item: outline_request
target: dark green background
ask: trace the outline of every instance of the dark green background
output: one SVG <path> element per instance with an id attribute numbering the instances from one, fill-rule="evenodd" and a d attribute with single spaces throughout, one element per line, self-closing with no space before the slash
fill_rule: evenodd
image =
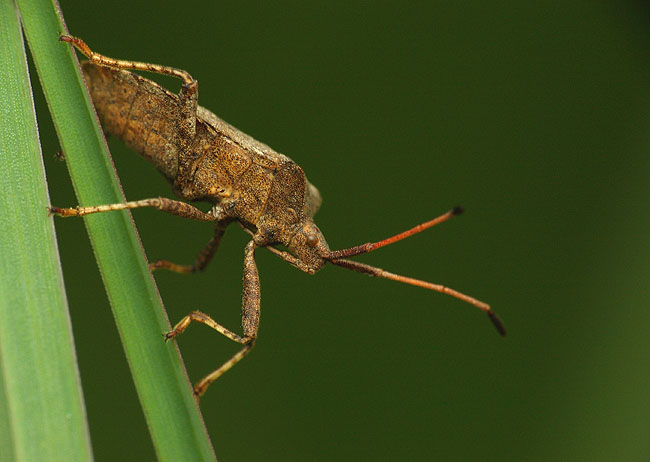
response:
<path id="1" fill-rule="evenodd" d="M 598 1 L 362 3 L 164 1 L 160 2 L 61 1 L 69 30 L 108 56 L 167 64 L 189 70 L 200 82 L 200 104 L 297 161 L 325 197 L 316 221 L 335 249 L 386 237 L 463 203 L 467 214 L 432 230 L 359 259 L 389 270 L 446 284 L 491 303 L 508 327 L 509 337 L 501 340 L 482 313 L 450 297 L 329 267 L 311 278 L 262 250 L 257 252 L 262 285 L 262 315 L 259 341 L 252 355 L 212 386 L 200 405 L 220 460 L 648 460 L 650 456 L 650 289 L 650 181 L 650 10 L 644 1 Z M 56 220 L 96 460 L 151 460 L 155 458 L 82 220 Z M 247 236 L 234 226 L 228 231 L 215 261 L 204 274 L 190 276 L 162 273 L 155 276 L 172 323 L 198 307 L 232 329 L 238 329 L 243 251 Z M 211 226 L 141 209 L 133 213 L 148 256 L 189 263 L 211 235 Z M 236 345 L 205 327 L 194 326 L 178 340 L 191 377 L 196 380 L 236 352 Z M 109 142 L 128 199 L 171 195 L 169 187 L 155 171 L 115 139 Z M 64 164 L 53 159 L 58 146 L 40 95 L 39 118 L 53 203 L 60 206 L 76 204 Z M 179 82 L 162 80 L 176 92 Z"/>

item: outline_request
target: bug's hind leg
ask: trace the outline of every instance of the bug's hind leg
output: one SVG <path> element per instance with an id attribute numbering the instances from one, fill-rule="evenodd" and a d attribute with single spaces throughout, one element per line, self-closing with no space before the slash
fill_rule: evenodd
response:
<path id="1" fill-rule="evenodd" d="M 82 39 L 68 35 L 62 35 L 58 38 L 62 41 L 70 43 L 74 46 L 92 62 L 99 65 L 110 67 L 115 69 L 134 70 L 144 71 L 174 76 L 182 79 L 185 84 L 190 85 L 195 81 L 187 71 L 167 66 L 135 61 L 111 58 L 95 52 L 90 49 L 90 48 Z"/>
<path id="2" fill-rule="evenodd" d="M 99 65 L 115 69 L 143 71 L 173 76 L 179 78 L 183 81 L 179 95 L 179 111 L 180 115 L 179 128 L 182 136 L 179 138 L 182 148 L 188 148 L 195 135 L 196 125 L 196 118 L 198 94 L 198 83 L 187 71 L 163 65 L 127 60 L 111 58 L 92 51 L 90 48 L 82 39 L 67 35 L 61 35 L 59 38 L 61 41 L 71 43 L 93 63 Z"/>

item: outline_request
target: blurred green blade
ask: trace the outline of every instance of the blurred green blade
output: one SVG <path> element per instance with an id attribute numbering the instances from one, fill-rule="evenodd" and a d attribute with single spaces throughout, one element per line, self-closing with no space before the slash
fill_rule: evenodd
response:
<path id="1" fill-rule="evenodd" d="M 48 198 L 24 47 L 17 10 L 12 0 L 0 0 L 0 114 L 0 192 L 0 303 L 0 460 L 36 461 L 45 460 L 79 461 L 92 460 L 91 449 L 62 277 L 52 222 L 47 213 Z"/>
<path id="2" fill-rule="evenodd" d="M 214 460 L 214 453 L 191 389 L 177 349 L 173 343 L 164 343 L 162 334 L 170 328 L 129 213 L 125 212 L 112 212 L 88 216 L 85 221 L 106 289 L 157 455 L 160 460 Z M 124 201 L 103 137 L 87 95 L 72 48 L 57 39 L 60 34 L 66 32 L 58 13 L 57 5 L 47 0 L 18 0 L 27 38 L 65 156 L 79 204 L 84 205 L 110 204 Z"/>

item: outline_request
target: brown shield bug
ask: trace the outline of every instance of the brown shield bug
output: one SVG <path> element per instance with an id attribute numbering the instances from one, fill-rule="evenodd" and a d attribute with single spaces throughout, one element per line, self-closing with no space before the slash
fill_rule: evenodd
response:
<path id="1" fill-rule="evenodd" d="M 66 217 L 131 208 L 151 207 L 186 218 L 216 223 L 214 235 L 191 266 L 160 260 L 150 265 L 153 270 L 162 268 L 181 273 L 189 273 L 203 270 L 214 256 L 227 226 L 237 221 L 252 238 L 245 248 L 243 275 L 242 318 L 243 336 L 224 327 L 202 312 L 194 311 L 183 318 L 164 338 L 171 339 L 182 333 L 192 321 L 203 323 L 243 346 L 239 352 L 196 384 L 194 390 L 197 396 L 202 395 L 211 383 L 244 357 L 254 345 L 257 336 L 260 311 L 260 282 L 254 257 L 256 248 L 264 247 L 298 269 L 313 275 L 328 263 L 358 272 L 388 279 L 447 294 L 462 300 L 487 313 L 501 335 L 505 335 L 505 327 L 488 304 L 444 286 L 391 273 L 382 269 L 348 259 L 393 243 L 441 223 L 462 212 L 462 208 L 457 207 L 438 217 L 381 241 L 332 251 L 312 218 L 322 202 L 319 192 L 307 179 L 302 169 L 290 158 L 253 139 L 198 105 L 198 82 L 185 71 L 165 66 L 110 58 L 93 52 L 81 39 L 65 35 L 59 38 L 73 45 L 90 59 L 81 65 L 96 109 L 105 131 L 119 138 L 153 164 L 171 184 L 175 194 L 185 201 L 208 201 L 213 207 L 206 213 L 185 202 L 160 197 L 116 204 L 61 209 L 52 206 L 51 213 Z M 178 96 L 155 83 L 128 70 L 145 71 L 179 77 L 183 83 Z"/>

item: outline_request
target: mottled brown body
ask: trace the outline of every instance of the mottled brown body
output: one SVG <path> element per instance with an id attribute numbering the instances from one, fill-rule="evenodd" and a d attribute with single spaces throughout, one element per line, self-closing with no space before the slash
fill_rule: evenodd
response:
<path id="1" fill-rule="evenodd" d="M 400 282 L 447 294 L 467 302 L 487 313 L 499 332 L 505 335 L 503 324 L 487 304 L 445 286 L 403 276 L 347 259 L 393 243 L 441 223 L 462 212 L 460 206 L 438 217 L 384 240 L 332 252 L 312 218 L 322 202 L 318 190 L 308 182 L 303 171 L 294 161 L 236 129 L 197 104 L 199 84 L 186 71 L 158 65 L 110 58 L 94 52 L 80 39 L 62 35 L 60 40 L 71 43 L 90 59 L 81 65 L 95 106 L 104 130 L 121 139 L 153 164 L 170 182 L 176 195 L 186 201 L 206 201 L 212 204 L 210 212 L 204 212 L 187 203 L 162 197 L 124 203 L 63 209 L 51 207 L 50 211 L 61 216 L 82 216 L 86 214 L 150 206 L 185 218 L 215 222 L 215 234 L 199 254 L 193 265 L 180 265 L 163 260 L 150 264 L 152 269 L 162 268 L 184 273 L 199 271 L 205 268 L 215 254 L 227 226 L 235 220 L 253 237 L 245 247 L 242 298 L 242 336 L 227 329 L 202 312 L 194 311 L 182 319 L 165 337 L 171 339 L 183 332 L 192 321 L 203 323 L 243 346 L 241 350 L 220 367 L 199 381 L 194 388 L 196 396 L 203 394 L 209 385 L 244 357 L 251 350 L 257 336 L 260 312 L 260 291 L 259 276 L 254 257 L 256 248 L 263 247 L 304 272 L 313 274 L 328 262 L 355 271 Z M 154 82 L 127 70 L 147 71 L 179 77 L 183 82 L 179 94 L 175 95 Z M 285 246 L 289 251 L 278 250 L 277 244 Z"/>
<path id="2" fill-rule="evenodd" d="M 307 218 L 313 217 L 321 202 L 319 191 L 307 181 L 303 171 L 294 161 L 236 129 L 202 107 L 196 106 L 195 136 L 190 140 L 184 137 L 178 126 L 182 117 L 178 95 L 172 94 L 154 82 L 127 71 L 108 68 L 85 61 L 82 66 L 92 97 L 103 127 L 107 132 L 119 138 L 154 164 L 173 186 L 175 194 L 183 199 L 193 201 L 207 201 L 218 206 L 220 216 L 240 221 L 254 232 L 259 230 L 266 243 L 281 243 L 288 246 L 298 226 Z"/>

